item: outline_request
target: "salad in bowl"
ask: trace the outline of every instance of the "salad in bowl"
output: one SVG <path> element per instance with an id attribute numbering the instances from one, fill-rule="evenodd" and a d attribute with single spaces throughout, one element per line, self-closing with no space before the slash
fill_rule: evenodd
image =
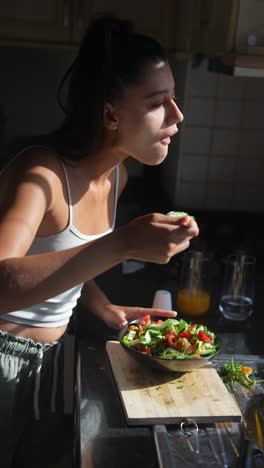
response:
<path id="1" fill-rule="evenodd" d="M 147 363 L 152 367 L 158 367 L 166 370 L 179 371 L 183 371 L 201 367 L 206 364 L 221 349 L 221 343 L 217 336 L 204 325 L 195 323 L 189 323 L 182 319 L 177 319 L 169 318 L 165 320 L 156 318 L 153 322 L 148 315 L 138 320 L 135 320 L 126 325 L 121 331 L 119 335 L 119 340 L 122 346 L 135 358 Z"/>

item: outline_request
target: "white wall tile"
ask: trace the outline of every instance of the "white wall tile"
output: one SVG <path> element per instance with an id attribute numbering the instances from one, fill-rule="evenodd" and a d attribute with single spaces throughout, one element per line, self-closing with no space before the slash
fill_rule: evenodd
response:
<path id="1" fill-rule="evenodd" d="M 211 131 L 209 128 L 197 127 L 192 127 L 186 126 L 184 130 L 184 137 L 182 147 L 183 152 L 187 153 L 196 154 L 194 153 L 203 154 L 208 154 L 210 147 L 210 143 Z"/>
<path id="2" fill-rule="evenodd" d="M 264 100 L 264 79 L 262 78 L 247 78 L 247 80 L 245 92 L 245 98 L 247 99 L 251 99 Z"/>
<path id="3" fill-rule="evenodd" d="M 223 100 L 217 100 L 216 104 L 215 117 L 215 123 L 216 127 L 220 127 L 237 128 L 240 126 L 241 117 L 242 101 L 236 100 L 238 101 L 233 101 L 227 99 Z"/>
<path id="4" fill-rule="evenodd" d="M 263 186 L 255 184 L 249 185 L 236 183 L 234 186 L 233 191 L 233 209 L 238 211 L 259 212 L 264 212 L 264 193 Z"/>
<path id="5" fill-rule="evenodd" d="M 258 100 L 251 100 L 249 101 L 245 101 L 243 107 L 243 112 L 241 126 L 243 128 L 251 128 L 253 129 L 264 128 L 264 101 Z M 264 87 L 264 82 L 263 85 Z"/>
<path id="6" fill-rule="evenodd" d="M 181 179 L 183 181 L 195 181 L 197 182 L 206 181 L 207 177 L 208 160 L 208 156 L 189 155 L 183 154 L 182 164 Z"/>
<path id="7" fill-rule="evenodd" d="M 235 163 L 236 157 L 232 156 L 211 156 L 209 160 L 208 179 L 209 183 L 212 182 L 219 182 L 232 183 L 233 179 Z"/>
<path id="8" fill-rule="evenodd" d="M 204 98 L 194 97 L 189 97 L 187 105 L 185 111 L 185 120 L 188 125 L 193 125 L 191 124 L 202 126 L 211 126 L 213 121 L 215 101 L 214 98 L 210 98 L 202 97 Z"/>
<path id="9" fill-rule="evenodd" d="M 239 161 L 236 170 L 235 181 L 240 183 L 253 184 L 263 184 L 263 188 L 262 190 L 264 193 L 264 153 L 263 155 L 263 159 L 249 158 L 246 159 L 242 158 Z"/>
<path id="10" fill-rule="evenodd" d="M 205 206 L 207 209 L 211 209 L 224 210 L 229 211 L 231 207 L 232 201 L 232 184 L 225 183 L 209 182 L 207 189 Z"/>
<path id="11" fill-rule="evenodd" d="M 243 96 L 245 92 L 246 84 L 246 80 L 248 79 L 242 78 L 234 77 L 226 75 L 219 75 L 219 79 L 217 85 L 217 91 L 216 93 L 218 98 L 225 98 L 236 99 L 240 100 Z"/>
<path id="12" fill-rule="evenodd" d="M 262 157 L 264 154 L 264 139 L 263 130 L 242 130 L 240 131 L 239 142 L 240 140 L 239 147 L 239 154 L 243 156 L 247 155 L 248 156 L 258 156 Z"/>
<path id="13" fill-rule="evenodd" d="M 235 130 L 218 129 L 214 129 L 213 134 L 212 153 L 219 155 L 235 155 L 238 151 L 239 136 L 239 132 Z"/>
<path id="14" fill-rule="evenodd" d="M 189 209 L 202 209 L 204 204 L 204 199 L 206 191 L 206 185 L 197 183 L 183 183 L 183 182 L 178 185 L 176 196 L 175 203 L 179 210 L 183 210 L 184 211 Z"/>
<path id="15" fill-rule="evenodd" d="M 208 72 L 207 67 L 207 59 L 197 68 L 191 68 L 190 87 L 189 92 L 191 96 L 212 97 L 216 95 L 216 87 L 218 76 L 216 73 Z"/>
<path id="16" fill-rule="evenodd" d="M 263 116 L 264 86 L 264 80 L 260 78 L 234 77 L 207 72 L 207 63 L 205 60 L 198 69 L 190 69 L 190 85 L 187 91 L 188 99 L 185 105 L 185 125 L 183 135 L 181 164 L 179 166 L 179 182 L 175 189 L 177 197 L 177 206 L 190 208 L 233 211 L 264 211 L 264 151 L 264 120 Z"/>

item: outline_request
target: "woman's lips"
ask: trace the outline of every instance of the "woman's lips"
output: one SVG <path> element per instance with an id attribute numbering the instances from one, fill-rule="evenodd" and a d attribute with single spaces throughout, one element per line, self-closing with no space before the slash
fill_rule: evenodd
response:
<path id="1" fill-rule="evenodd" d="M 176 130 L 169 136 L 163 138 L 159 141 L 164 145 L 166 145 L 170 144 L 171 140 L 171 136 L 176 135 L 174 134 L 178 133 L 178 129 L 176 127 Z"/>
<path id="2" fill-rule="evenodd" d="M 160 140 L 160 142 L 164 145 L 168 145 L 169 144 L 171 140 L 170 141 L 170 137 L 166 137 Z"/>

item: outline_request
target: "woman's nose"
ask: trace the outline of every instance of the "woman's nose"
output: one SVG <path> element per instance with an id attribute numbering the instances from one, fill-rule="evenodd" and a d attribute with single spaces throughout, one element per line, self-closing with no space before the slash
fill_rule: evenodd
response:
<path id="1" fill-rule="evenodd" d="M 184 117 L 174 100 L 171 100 L 171 102 L 168 111 L 167 118 L 167 122 L 170 126 L 171 125 L 175 123 L 181 123 L 184 119 Z"/>

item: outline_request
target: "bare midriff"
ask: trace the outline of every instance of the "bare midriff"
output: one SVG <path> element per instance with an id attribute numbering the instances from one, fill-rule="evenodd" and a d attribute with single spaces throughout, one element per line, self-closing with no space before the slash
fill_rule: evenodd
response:
<path id="1" fill-rule="evenodd" d="M 7 332 L 16 336 L 25 338 L 29 338 L 36 342 L 45 343 L 50 343 L 58 340 L 62 337 L 65 332 L 67 328 L 67 324 L 62 326 L 51 328 L 45 327 L 41 327 L 25 326 L 25 325 L 7 321 L 0 318 L 0 331 Z"/>

